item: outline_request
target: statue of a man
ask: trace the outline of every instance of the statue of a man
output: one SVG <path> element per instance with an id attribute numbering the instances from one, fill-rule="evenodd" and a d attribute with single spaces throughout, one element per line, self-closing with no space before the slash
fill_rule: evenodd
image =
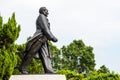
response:
<path id="1" fill-rule="evenodd" d="M 57 42 L 58 41 L 56 37 L 51 33 L 50 28 L 50 24 L 47 18 L 48 14 L 49 14 L 47 9 L 45 8 L 47 7 L 41 7 L 39 10 L 39 15 L 36 21 L 36 31 L 33 36 L 28 42 L 26 46 L 25 55 L 23 58 L 22 62 L 19 68 L 19 71 L 23 74 L 28 74 L 27 69 L 27 68 L 29 65 L 32 59 L 32 58 L 36 56 L 36 54 L 38 54 L 40 59 L 41 59 L 42 63 L 42 64 L 44 68 L 45 73 L 55 73 L 52 67 L 50 57 L 51 57 L 50 54 L 51 56 L 50 50 L 48 44 L 48 40 L 55 42 Z"/>

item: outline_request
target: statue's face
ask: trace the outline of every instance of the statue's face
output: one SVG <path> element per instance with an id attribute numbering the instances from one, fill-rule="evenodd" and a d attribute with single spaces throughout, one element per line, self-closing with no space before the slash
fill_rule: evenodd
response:
<path id="1" fill-rule="evenodd" d="M 47 18 L 48 14 L 49 14 L 47 9 L 45 9 L 44 8 L 43 13 Z"/>
<path id="2" fill-rule="evenodd" d="M 45 8 L 47 7 L 42 7 L 39 9 L 39 13 L 45 15 L 47 18 L 48 14 L 49 14 L 47 9 Z"/>

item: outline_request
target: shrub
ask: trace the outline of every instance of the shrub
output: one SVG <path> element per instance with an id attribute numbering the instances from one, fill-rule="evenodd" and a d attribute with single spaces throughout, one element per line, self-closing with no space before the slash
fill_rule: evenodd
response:
<path id="1" fill-rule="evenodd" d="M 11 18 L 10 17 L 7 23 L 5 24 L 3 24 L 3 21 L 1 15 L 0 18 L 0 80 L 9 80 L 9 79 L 13 72 L 15 65 L 16 67 L 17 61 L 15 53 L 16 51 L 16 46 L 14 42 L 16 42 L 14 41 L 18 38 L 19 34 L 20 28 L 19 24 L 18 27 L 15 19 L 15 15 L 14 12 Z"/>

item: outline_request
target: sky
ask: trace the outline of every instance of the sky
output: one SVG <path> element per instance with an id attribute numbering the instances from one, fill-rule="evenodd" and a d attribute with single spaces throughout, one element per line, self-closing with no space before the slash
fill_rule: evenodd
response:
<path id="1" fill-rule="evenodd" d="M 56 37 L 60 40 L 56 43 L 53 44 L 60 48 L 64 45 L 69 45 L 74 39 L 78 40 L 81 39 L 87 46 L 91 46 L 95 49 L 93 51 L 95 55 L 96 64 L 96 68 L 97 70 L 100 66 L 105 65 L 112 71 L 117 72 L 115 73 L 120 73 L 120 62 L 119 64 L 120 58 L 120 32 L 120 0 L 0 0 L 0 15 L 3 16 L 4 22 L 5 23 L 12 14 L 15 11 L 17 23 L 21 25 L 21 30 L 20 35 L 16 42 L 16 43 L 21 44 L 26 42 L 27 37 L 32 36 L 34 33 L 36 29 L 36 19 L 39 14 L 38 12 L 40 7 L 44 6 L 49 10 L 49 14 L 48 18 L 51 24 L 51 30 Z"/>

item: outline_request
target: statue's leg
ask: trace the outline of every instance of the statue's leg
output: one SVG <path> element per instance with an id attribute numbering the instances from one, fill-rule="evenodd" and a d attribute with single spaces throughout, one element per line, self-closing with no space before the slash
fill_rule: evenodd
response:
<path id="1" fill-rule="evenodd" d="M 28 50 L 30 51 L 26 51 L 25 56 L 24 56 L 21 64 L 19 68 L 19 70 L 22 72 L 20 73 L 27 74 L 27 70 L 26 72 L 28 66 L 29 66 L 30 63 L 32 59 L 36 54 L 40 48 L 42 44 L 40 41 L 38 41 L 33 44 L 35 45 L 32 45 L 30 49 Z"/>
<path id="2" fill-rule="evenodd" d="M 40 58 L 42 62 L 44 69 L 45 73 L 52 73 L 50 74 L 55 73 L 52 67 L 50 58 L 49 54 L 50 54 L 48 50 L 48 48 L 46 44 L 45 44 L 43 45 L 42 45 L 40 50 L 39 51 Z"/>

